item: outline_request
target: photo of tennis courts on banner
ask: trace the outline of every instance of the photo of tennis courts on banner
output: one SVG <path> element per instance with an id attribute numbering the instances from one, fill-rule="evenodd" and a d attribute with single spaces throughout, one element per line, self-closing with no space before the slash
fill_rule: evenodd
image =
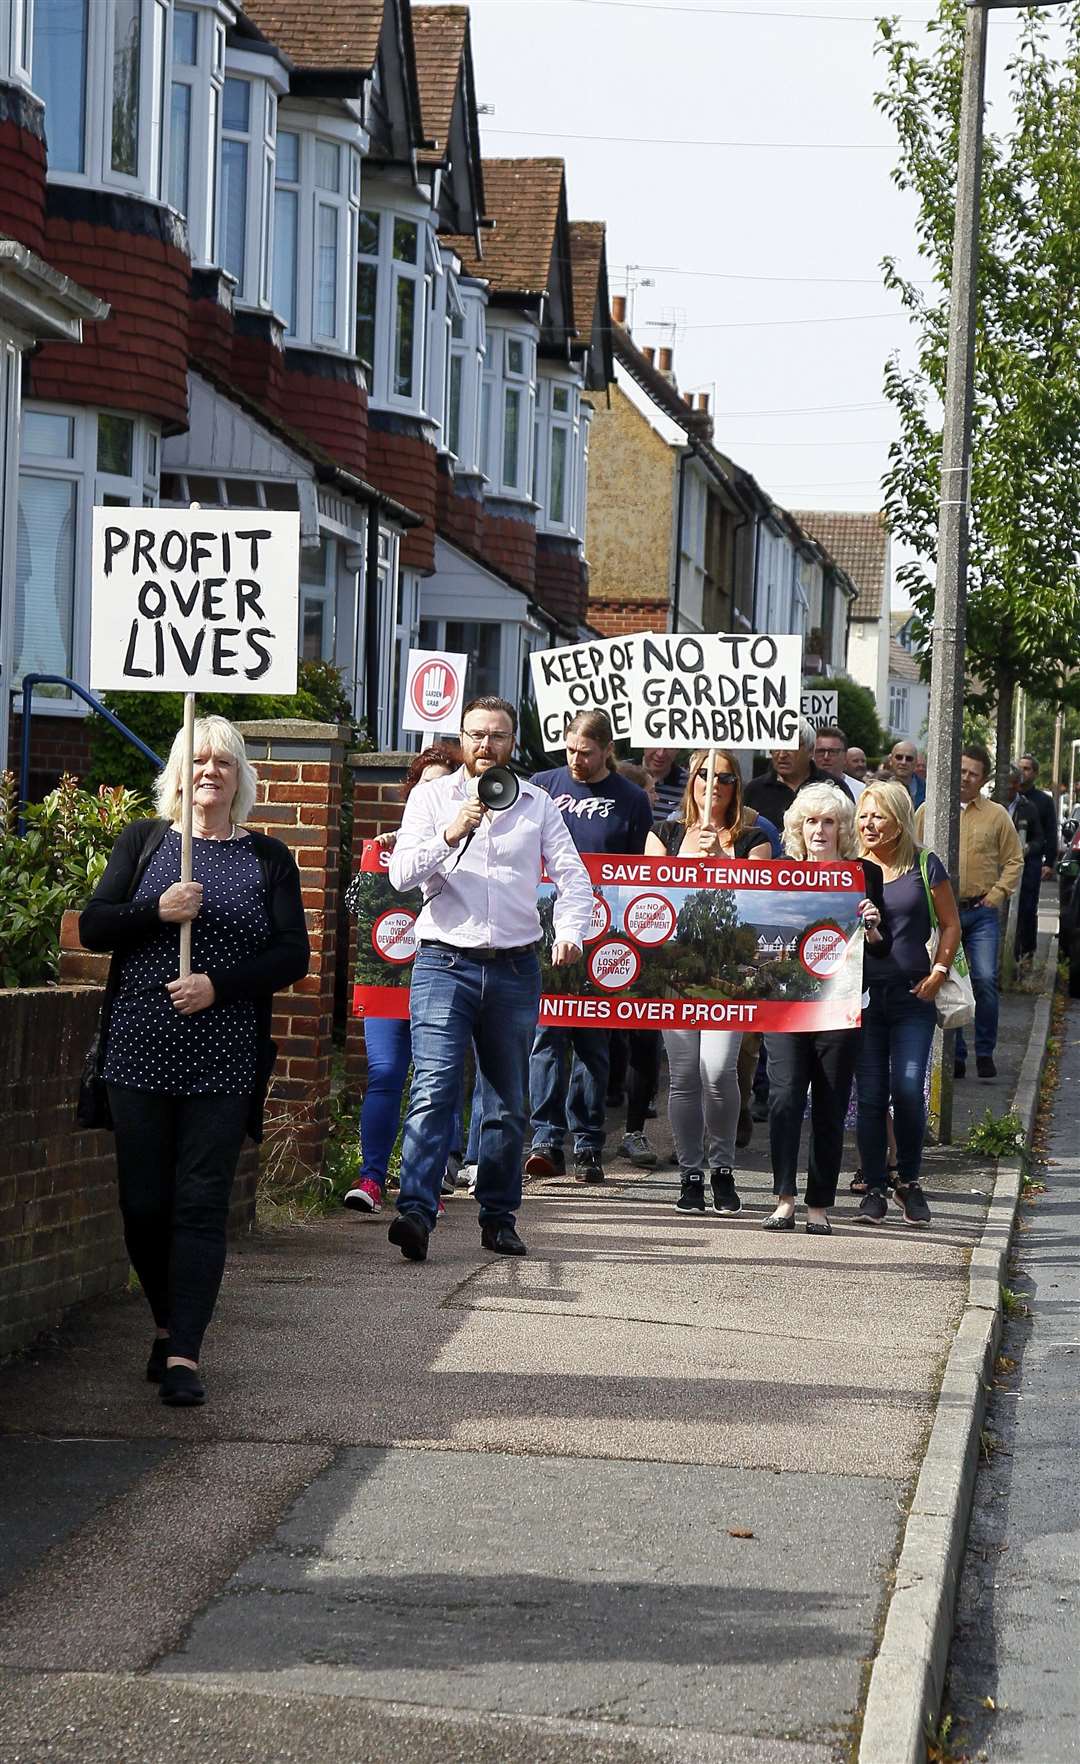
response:
<path id="1" fill-rule="evenodd" d="M 862 868 L 858 863 L 806 864 L 787 859 L 758 862 L 655 856 L 583 855 L 595 890 L 593 920 L 581 965 L 557 970 L 550 966 L 554 888 L 546 880 L 538 883 L 538 908 L 543 929 L 541 1025 L 622 1028 L 726 1028 L 741 1031 L 791 1032 L 855 1027 L 860 1021 L 863 939 L 857 908 L 865 893 Z M 420 896 L 397 895 L 386 875 L 388 856 L 367 840 L 347 900 L 357 920 L 357 961 L 352 1011 L 360 1017 L 406 1017 Z"/>

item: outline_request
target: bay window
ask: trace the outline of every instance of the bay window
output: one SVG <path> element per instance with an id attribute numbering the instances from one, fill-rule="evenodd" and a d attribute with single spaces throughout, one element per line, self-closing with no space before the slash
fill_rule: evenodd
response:
<path id="1" fill-rule="evenodd" d="M 156 502 L 159 459 L 159 432 L 143 420 L 118 413 L 33 404 L 23 407 L 14 584 L 14 683 L 27 673 L 55 673 L 85 680 L 89 645 L 87 571 L 93 506 L 145 506 Z M 39 696 L 76 708 L 66 688 L 42 685 Z"/>
<path id="2" fill-rule="evenodd" d="M 582 398 L 580 383 L 570 377 L 541 371 L 537 391 L 536 459 L 534 473 L 534 500 L 539 504 L 538 529 L 583 539 L 588 448 L 587 437 L 590 408 Z"/>
<path id="3" fill-rule="evenodd" d="M 170 0 L 15 0 L 24 39 L 32 13 L 30 72 L 33 89 L 46 105 L 50 177 L 123 188 L 156 200 L 163 192 L 163 151 L 166 134 L 166 55 L 169 32 Z"/>
<path id="4" fill-rule="evenodd" d="M 302 548 L 300 555 L 300 571 L 299 654 L 303 661 L 333 661 L 335 652 L 335 617 L 337 561 L 337 541 L 324 534 L 316 548 Z"/>
<path id="5" fill-rule="evenodd" d="M 225 26 L 212 9 L 176 6 L 173 17 L 167 175 L 164 183 L 169 204 L 187 219 L 192 263 L 203 268 L 214 262 L 219 155 L 219 126 L 224 78 Z"/>
<path id="6" fill-rule="evenodd" d="M 425 402 L 425 318 L 428 276 L 435 272 L 428 220 L 365 205 L 359 211 L 355 346 L 357 354 L 371 367 L 371 395 L 376 404 L 420 412 Z"/>
<path id="7" fill-rule="evenodd" d="M 489 320 L 487 361 L 482 396 L 482 460 L 491 493 L 530 500 L 532 486 L 532 459 L 536 402 L 536 344 L 533 335 L 496 328 Z"/>
<path id="8" fill-rule="evenodd" d="M 360 155 L 351 140 L 352 125 L 337 139 L 321 131 L 298 127 L 279 127 L 274 195 L 273 307 L 284 322 L 289 342 L 347 353 L 352 350 L 352 315 L 359 201 Z"/>
<path id="9" fill-rule="evenodd" d="M 228 50 L 221 105 L 221 152 L 219 186 L 218 258 L 223 269 L 237 281 L 237 303 L 269 310 L 271 303 L 272 232 L 275 201 L 275 157 L 278 95 L 287 87 L 284 72 L 275 66 L 268 74 L 266 57 Z"/>

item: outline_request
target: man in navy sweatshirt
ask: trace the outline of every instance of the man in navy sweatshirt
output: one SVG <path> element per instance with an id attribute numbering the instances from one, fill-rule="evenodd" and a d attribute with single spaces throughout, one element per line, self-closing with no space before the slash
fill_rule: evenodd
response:
<path id="1" fill-rule="evenodd" d="M 606 1030 L 547 1028 L 536 1031 L 530 1064 L 530 1100 L 533 1134 L 532 1149 L 524 1167 L 527 1175 L 558 1176 L 565 1172 L 564 1145 L 568 1134 L 572 1135 L 576 1180 L 586 1183 L 604 1182 L 603 1155 L 610 1041 Z M 653 823 L 652 809 L 646 791 L 615 771 L 611 722 L 603 711 L 580 712 L 566 729 L 567 766 L 537 773 L 530 782 L 547 792 L 561 812 L 578 851 L 584 853 L 641 854 Z"/>

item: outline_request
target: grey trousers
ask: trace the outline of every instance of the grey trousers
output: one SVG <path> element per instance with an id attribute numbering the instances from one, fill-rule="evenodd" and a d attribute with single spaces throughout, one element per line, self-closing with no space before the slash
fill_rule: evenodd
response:
<path id="1" fill-rule="evenodd" d="M 683 1171 L 704 1172 L 705 1168 L 733 1167 L 735 1159 L 735 1136 L 741 1104 L 737 1068 L 741 1034 L 725 1031 L 663 1030 L 663 1037 L 670 1069 L 669 1113 L 677 1159 Z"/>

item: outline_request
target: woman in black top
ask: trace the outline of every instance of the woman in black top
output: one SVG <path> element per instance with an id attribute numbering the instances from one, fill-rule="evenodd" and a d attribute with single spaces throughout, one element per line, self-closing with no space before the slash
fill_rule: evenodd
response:
<path id="1" fill-rule="evenodd" d="M 663 1030 L 669 1068 L 669 1115 L 682 1177 L 676 1208 L 682 1212 L 705 1212 L 705 1167 L 709 1167 L 714 1211 L 735 1214 L 742 1207 L 734 1176 L 735 1136 L 741 1103 L 737 1073 L 740 1034 L 723 1030 Z M 732 753 L 718 750 L 714 761 L 714 785 L 710 821 L 704 822 L 708 752 L 694 753 L 679 815 L 666 820 L 646 840 L 645 855 L 669 853 L 695 856 L 769 859 L 772 843 L 753 810 L 743 808 L 741 772 Z"/>
<path id="2" fill-rule="evenodd" d="M 776 1210 L 763 1222 L 766 1230 L 794 1230 L 800 1138 L 808 1090 L 812 1101 L 806 1189 L 807 1235 L 831 1235 L 828 1209 L 834 1205 L 843 1152 L 845 1126 L 861 1031 L 857 1028 L 767 1034 L 766 1039 L 770 1075 L 769 1130 Z M 800 790 L 784 815 L 784 851 L 792 859 L 836 865 L 854 856 L 856 849 L 854 810 L 850 797 L 833 784 L 813 783 Z M 873 864 L 865 868 L 866 895 L 859 907 L 865 938 L 864 974 L 889 954 L 892 941 L 884 910 L 881 874 Z"/>
<path id="3" fill-rule="evenodd" d="M 306 975 L 310 957 L 298 869 L 287 846 L 241 825 L 255 800 L 256 779 L 239 734 L 223 717 L 195 721 L 192 882 L 180 883 L 180 802 L 183 735 L 178 733 L 154 791 L 161 819 L 134 823 L 119 836 L 99 887 L 80 917 L 80 938 L 88 949 L 114 952 L 102 1018 L 98 1070 L 105 1080 L 115 1133 L 120 1202 L 128 1252 L 158 1326 L 146 1372 L 168 1404 L 187 1406 L 206 1401 L 198 1366 L 202 1338 L 214 1308 L 224 1267 L 229 1196 L 245 1133 L 261 1138 L 262 1108 L 276 1050 L 269 1036 L 273 993 Z M 180 925 L 192 922 L 192 974 L 179 980 Z"/>

